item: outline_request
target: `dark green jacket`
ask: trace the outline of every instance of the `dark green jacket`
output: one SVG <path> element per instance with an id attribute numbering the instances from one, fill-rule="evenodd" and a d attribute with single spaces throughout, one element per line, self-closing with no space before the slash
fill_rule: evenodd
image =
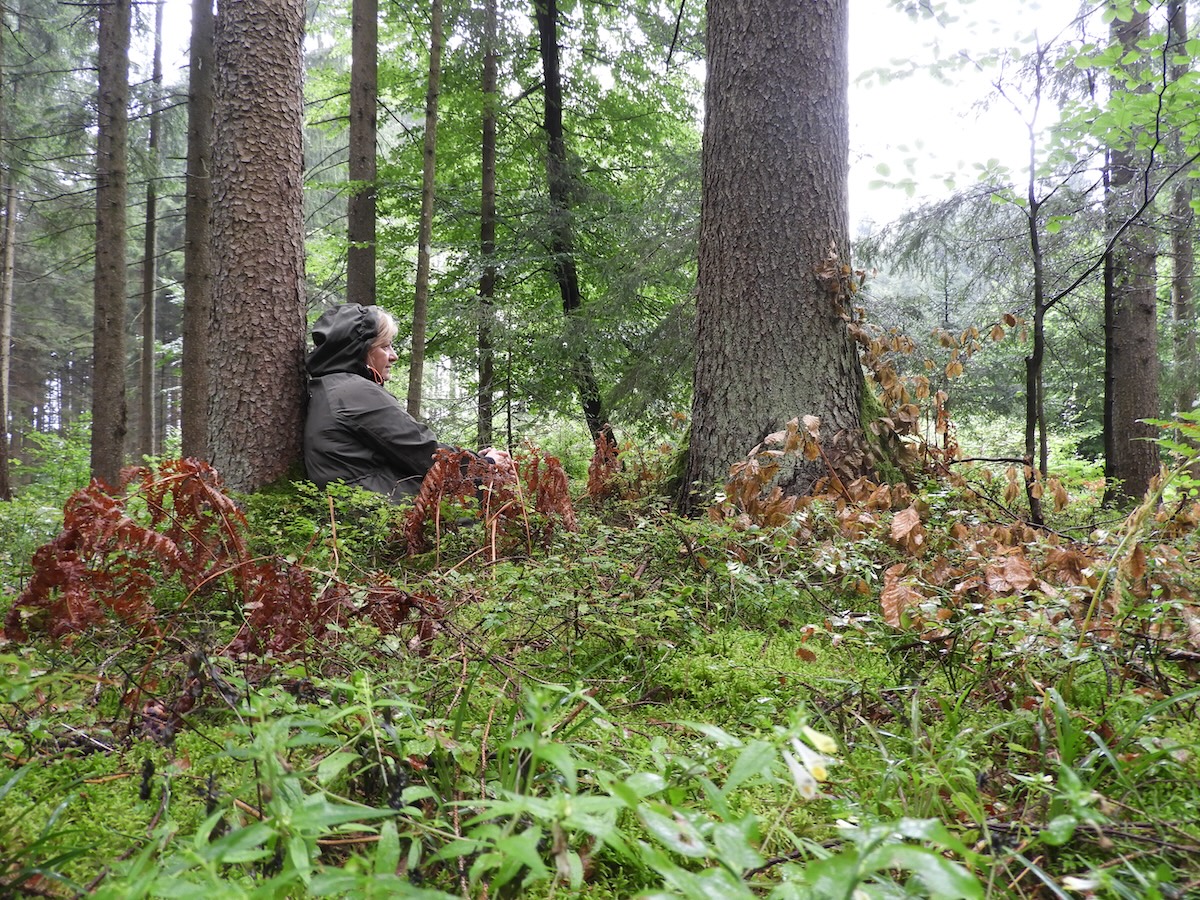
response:
<path id="1" fill-rule="evenodd" d="M 309 375 L 308 406 L 304 432 L 304 458 L 308 477 L 321 488 L 338 480 L 386 495 L 394 501 L 417 492 L 438 448 L 449 446 L 439 443 L 431 430 L 411 417 L 396 398 L 374 380 L 365 358 L 378 329 L 370 309 L 356 304 L 345 304 L 326 311 L 317 321 L 312 331 L 314 347 L 305 364 Z"/>

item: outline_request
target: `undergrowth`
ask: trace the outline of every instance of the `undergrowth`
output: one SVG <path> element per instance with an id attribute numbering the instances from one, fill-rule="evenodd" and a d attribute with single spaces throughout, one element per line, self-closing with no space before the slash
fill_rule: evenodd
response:
<path id="1" fill-rule="evenodd" d="M 129 472 L 125 489 L 112 495 L 94 484 L 74 494 L 34 562 L 7 562 L 5 638 L 0 655 L 0 892 L 45 896 L 760 897 L 1184 897 L 1200 888 L 1197 589 L 1200 509 L 1193 443 L 1163 440 L 1173 461 L 1147 502 L 1122 521 L 1087 521 L 1079 482 L 1046 483 L 1048 528 L 1028 525 L 1025 475 L 956 464 L 948 441 L 891 485 L 837 474 L 814 498 L 789 498 L 770 489 L 775 464 L 787 453 L 821 454 L 819 422 L 797 420 L 740 463 L 707 518 L 678 518 L 654 492 L 670 475 L 672 451 L 601 445 L 578 495 L 555 458 L 529 447 L 511 469 L 480 469 L 447 453 L 408 510 L 356 491 L 300 485 L 233 501 L 205 464 L 180 459 Z M 1186 439 L 1200 437 L 1200 420 L 1174 422 Z"/>

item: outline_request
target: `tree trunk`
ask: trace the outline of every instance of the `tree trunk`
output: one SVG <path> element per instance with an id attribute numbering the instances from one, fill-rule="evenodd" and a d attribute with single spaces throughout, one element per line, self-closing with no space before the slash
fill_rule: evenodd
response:
<path id="1" fill-rule="evenodd" d="M 210 220 L 211 178 L 211 155 L 215 88 L 214 19 L 211 0 L 192 0 L 192 29 L 190 43 L 187 170 L 185 212 L 185 258 L 181 395 L 181 432 L 182 452 L 185 457 L 208 459 L 209 334 L 212 306 L 212 257 Z"/>
<path id="2" fill-rule="evenodd" d="M 303 156 L 302 149 L 304 0 L 225 0 L 220 7 L 215 37 L 217 115 L 213 147 L 212 234 L 214 262 L 209 447 L 213 464 L 233 490 L 252 491 L 286 474 L 301 455 L 306 317 L 304 287 Z"/>
<path id="3" fill-rule="evenodd" d="M 127 277 L 126 254 L 127 146 L 128 122 L 128 74 L 131 19 L 131 0 L 110 0 L 99 5 L 99 43 L 98 118 L 96 164 L 97 193 L 93 336 L 91 474 L 114 486 L 119 482 L 127 423 L 125 342 Z"/>
<path id="4" fill-rule="evenodd" d="M 1040 202 L 1037 193 L 1037 142 L 1036 119 L 1027 123 L 1028 139 L 1027 224 L 1033 273 L 1033 324 L 1031 353 L 1026 357 L 1025 462 L 1024 478 L 1031 519 L 1038 526 L 1044 522 L 1037 475 L 1041 477 L 1043 485 L 1048 472 L 1048 437 L 1046 430 L 1044 395 L 1045 322 L 1048 305 L 1045 288 L 1045 257 L 1042 249 L 1039 218 Z M 1040 51 L 1037 58 L 1037 100 L 1041 99 L 1043 88 L 1043 58 Z"/>
<path id="5" fill-rule="evenodd" d="M 556 0 L 534 0 L 544 77 L 544 126 L 547 136 L 547 173 L 550 208 L 550 245 L 555 277 L 560 289 L 565 320 L 567 345 L 575 347 L 574 376 L 586 424 L 594 440 L 604 433 L 611 434 L 582 328 L 583 299 L 575 259 L 570 197 L 573 179 L 568 162 L 563 127 L 563 102 L 559 56 Z"/>
<path id="6" fill-rule="evenodd" d="M 1196 316 L 1194 294 L 1195 256 L 1195 220 L 1191 205 L 1193 193 L 1192 180 L 1184 173 L 1176 179 L 1172 199 L 1171 232 L 1173 271 L 1171 290 L 1172 302 L 1173 358 L 1175 371 L 1175 409 L 1177 413 L 1190 412 L 1196 406 L 1200 366 L 1197 361 Z M 1168 5 L 1170 47 L 1168 54 L 1175 58 L 1187 58 L 1185 46 L 1187 40 L 1186 3 L 1182 0 L 1172 0 Z M 1171 75 L 1173 82 L 1180 83 L 1189 75 L 1190 63 L 1185 61 L 1173 65 Z M 1184 156 L 1185 151 L 1176 138 L 1173 150 L 1178 158 Z"/>
<path id="7" fill-rule="evenodd" d="M 480 237 L 481 271 L 479 291 L 478 360 L 477 447 L 484 448 L 493 444 L 494 398 L 494 347 L 493 343 L 494 299 L 497 271 L 495 262 L 496 244 L 496 179 L 497 95 L 497 55 L 496 51 L 497 13 L 496 0 L 484 0 L 484 52 L 482 82 L 483 106 L 482 126 L 481 211 Z"/>
<path id="8" fill-rule="evenodd" d="M 6 71 L 5 36 L 8 25 L 0 14 L 0 170 L 3 174 L 4 220 L 0 235 L 0 333 L 0 501 L 12 500 L 11 466 L 12 450 L 8 436 L 12 430 L 10 422 L 10 376 L 12 365 L 12 319 L 16 226 L 16 194 L 13 168 L 6 142 L 9 110 L 14 98 L 10 92 Z"/>
<path id="9" fill-rule="evenodd" d="M 1113 247 L 1110 316 L 1105 323 L 1111 339 L 1111 356 L 1105 363 L 1111 375 L 1111 394 L 1106 406 L 1110 410 L 1111 454 L 1106 461 L 1106 504 L 1141 500 L 1159 469 L 1158 445 L 1151 439 L 1157 436 L 1156 428 L 1141 421 L 1159 416 L 1159 374 L 1156 296 L 1156 239 L 1154 231 L 1140 216 L 1127 227 Z M 1129 146 L 1113 148 L 1110 154 L 1109 194 L 1106 199 L 1109 234 L 1114 232 L 1136 215 L 1144 189 L 1143 178 L 1144 162 L 1133 152 L 1131 139 Z M 1125 23 L 1116 18 L 1112 25 L 1112 36 L 1127 48 L 1133 48 L 1147 32 L 1147 15 L 1141 12 Z"/>
<path id="10" fill-rule="evenodd" d="M 834 249 L 843 264 L 848 260 L 848 0 L 810 0 L 798 6 L 787 0 L 709 0 L 697 322 L 697 343 L 691 432 L 685 489 L 705 493 L 726 478 L 730 465 L 791 419 L 808 413 L 820 417 L 823 446 L 841 451 L 851 465 L 862 445 L 860 401 L 864 387 L 860 363 L 837 304 L 813 273 Z M 788 492 L 804 492 L 827 472 L 824 462 L 802 462 L 780 479 Z M 683 505 L 690 506 L 698 499 L 689 494 Z"/>
<path id="11" fill-rule="evenodd" d="M 348 209 L 347 301 L 372 306 L 376 300 L 376 180 L 378 9 L 377 0 L 352 0 L 352 44 L 349 146 L 349 175 L 351 186 Z"/>
<path id="12" fill-rule="evenodd" d="M 419 418 L 421 409 L 428 307 L 428 298 L 433 209 L 435 194 L 436 137 L 441 59 L 443 40 L 442 9 L 441 0 L 431 0 L 430 55 L 427 87 L 423 155 L 422 199 L 419 224 L 418 257 L 415 283 L 411 353 L 407 399 L 407 411 L 415 418 Z"/>
<path id="13" fill-rule="evenodd" d="M 12 500 L 11 465 L 11 449 L 8 437 L 10 430 L 10 381 L 14 274 L 16 229 L 16 191 L 11 170 L 8 170 L 3 187 L 4 201 L 3 247 L 0 253 L 0 501 Z"/>
<path id="14" fill-rule="evenodd" d="M 157 280 L 157 179 L 159 175 L 159 152 L 160 94 L 162 82 L 162 34 L 163 0 L 155 2 L 155 29 L 150 90 L 151 94 L 147 163 L 146 201 L 141 294 L 142 337 L 140 363 L 139 452 L 143 457 L 155 455 L 159 449 L 156 445 L 156 414 L 157 410 L 156 367 L 157 312 L 156 308 Z"/>

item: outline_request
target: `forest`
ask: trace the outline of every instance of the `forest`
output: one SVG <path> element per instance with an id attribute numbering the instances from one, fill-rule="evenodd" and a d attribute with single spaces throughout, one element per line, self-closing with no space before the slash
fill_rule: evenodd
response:
<path id="1" fill-rule="evenodd" d="M 825 898 L 1182 898 L 1200 896 L 1200 381 L 1195 292 L 1200 131 L 1199 10 L 1186 0 L 1081 0 L 1044 9 L 1033 0 L 850 0 L 504 1 L 111 0 L 101 4 L 16 0 L 0 5 L 0 765 L 0 897 Z M 323 311 L 343 302 L 385 309 L 400 325 L 390 394 L 447 444 L 408 501 L 308 477 L 301 457 L 311 328 Z M 946 96 L 962 99 L 961 135 L 936 133 Z M 504 447 L 512 461 L 490 466 L 462 447 Z M 864 99 L 872 91 L 904 103 L 891 119 Z"/>

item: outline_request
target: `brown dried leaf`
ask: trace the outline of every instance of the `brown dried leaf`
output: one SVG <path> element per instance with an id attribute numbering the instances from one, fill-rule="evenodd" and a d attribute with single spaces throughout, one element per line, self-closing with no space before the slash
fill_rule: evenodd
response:
<path id="1" fill-rule="evenodd" d="M 904 613 L 921 602 L 925 598 L 910 585 L 900 581 L 907 568 L 905 563 L 897 563 L 885 570 L 884 586 L 880 596 L 881 608 L 885 622 L 895 628 L 901 628 Z"/>
<path id="2" fill-rule="evenodd" d="M 916 554 L 922 549 L 925 541 L 925 532 L 920 520 L 920 516 L 915 504 L 895 514 L 891 527 L 891 536 L 894 541 L 911 553 Z"/>
<path id="3" fill-rule="evenodd" d="M 1031 565 L 1022 553 L 1017 552 L 1005 557 L 1003 562 L 995 563 L 987 567 L 985 574 L 986 585 L 995 593 L 1004 594 L 1025 590 L 1036 581 Z"/>

